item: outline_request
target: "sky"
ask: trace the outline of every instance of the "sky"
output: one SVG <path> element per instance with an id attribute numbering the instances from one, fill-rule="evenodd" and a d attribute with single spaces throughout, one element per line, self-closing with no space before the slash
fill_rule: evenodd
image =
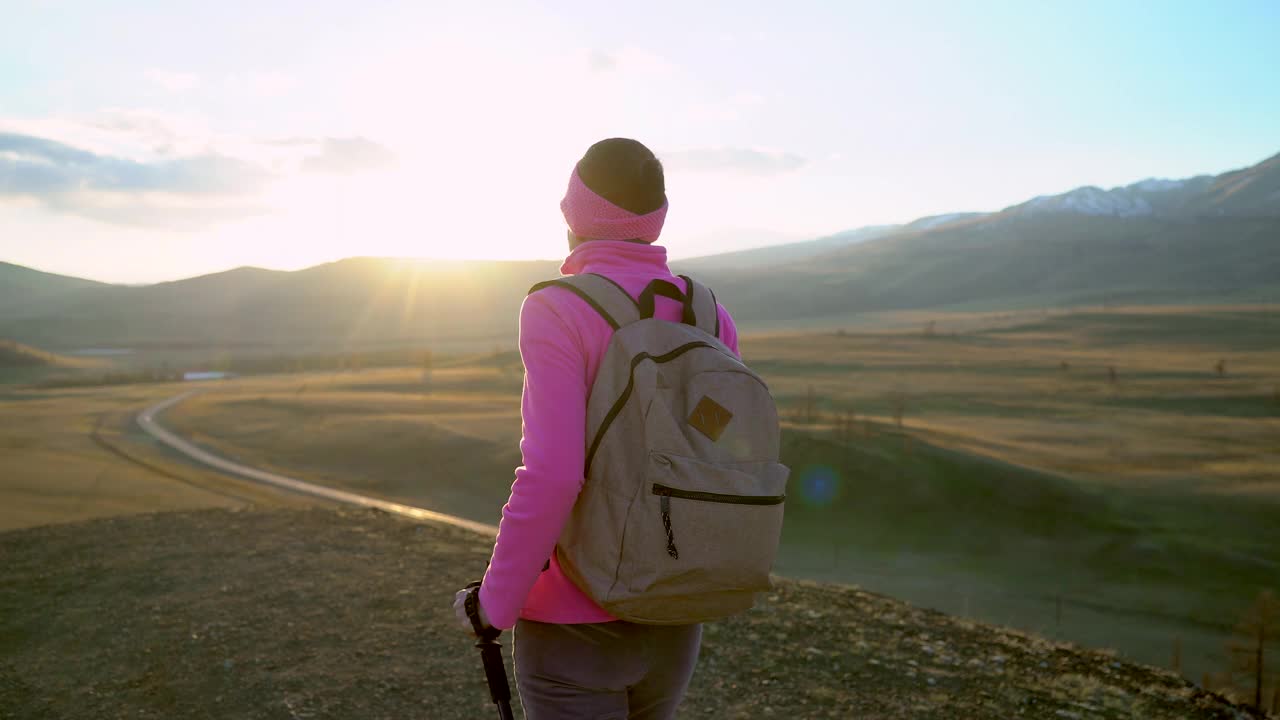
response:
<path id="1" fill-rule="evenodd" d="M 669 3 L 285 1 L 0 0 L 0 260 L 111 282 L 157 282 L 249 265 L 290 270 L 352 256 L 500 259 L 555 259 L 565 254 L 565 225 L 558 206 L 573 165 L 591 143 L 606 137 L 633 137 L 651 147 L 665 164 L 670 209 L 661 242 L 678 259 L 950 212 L 992 210 L 1083 185 L 1114 187 L 1150 177 L 1178 178 L 1245 167 L 1280 152 L 1280 2 L 1257 2 L 673 2 Z"/>

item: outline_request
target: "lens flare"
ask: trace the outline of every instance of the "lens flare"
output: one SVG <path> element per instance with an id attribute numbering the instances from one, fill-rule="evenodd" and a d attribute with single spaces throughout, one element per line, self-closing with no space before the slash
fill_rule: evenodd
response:
<path id="1" fill-rule="evenodd" d="M 815 507 L 824 507 L 830 505 L 834 500 L 838 491 L 839 481 L 838 473 L 829 466 L 817 465 L 807 467 L 802 470 L 799 477 L 799 491 L 802 502 L 807 505 Z"/>

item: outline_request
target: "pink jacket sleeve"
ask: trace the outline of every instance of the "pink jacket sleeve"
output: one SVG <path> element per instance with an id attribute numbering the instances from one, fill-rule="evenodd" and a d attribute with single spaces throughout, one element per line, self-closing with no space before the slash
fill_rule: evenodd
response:
<path id="1" fill-rule="evenodd" d="M 519 325 L 519 347 L 525 371 L 522 405 L 522 466 L 517 468 L 509 500 L 504 507 L 493 554 L 482 583 L 480 601 L 493 626 L 504 630 L 514 628 L 524 601 L 553 550 L 584 482 L 586 404 L 588 395 L 584 352 L 576 335 L 552 308 L 543 292 L 527 297 L 521 309 Z"/>
<path id="2" fill-rule="evenodd" d="M 738 336 L 736 326 L 726 310 L 721 306 L 717 305 L 720 321 L 720 338 L 722 342 L 741 358 L 741 354 L 738 343 Z"/>

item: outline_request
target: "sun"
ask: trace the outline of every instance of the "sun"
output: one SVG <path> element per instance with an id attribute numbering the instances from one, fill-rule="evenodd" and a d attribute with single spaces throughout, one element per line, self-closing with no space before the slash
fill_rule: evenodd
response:
<path id="1" fill-rule="evenodd" d="M 487 194 L 478 181 L 468 186 L 410 168 L 401 168 L 394 171 L 345 176 L 296 176 L 280 181 L 262 197 L 269 217 L 255 224 L 256 240 L 274 246 L 282 262 L 295 267 L 344 257 L 375 256 L 461 260 L 520 260 L 553 258 L 564 254 L 564 225 L 558 209 L 559 189 L 520 193 L 499 201 Z"/>

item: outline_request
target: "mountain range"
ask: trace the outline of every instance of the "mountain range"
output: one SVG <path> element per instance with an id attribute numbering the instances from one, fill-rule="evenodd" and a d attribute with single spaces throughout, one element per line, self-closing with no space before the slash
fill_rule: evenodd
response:
<path id="1" fill-rule="evenodd" d="M 1037 197 L 996 212 L 943 214 L 904 224 L 861 228 L 822 238 L 673 262 L 673 270 L 697 276 L 712 286 L 744 330 L 837 325 L 861 313 L 886 310 L 1038 308 L 1100 303 L 1280 302 L 1280 154 L 1253 166 L 1219 175 L 1175 180 L 1151 179 L 1116 188 L 1081 187 L 1059 195 Z M 292 272 L 246 268 L 149 286 L 112 285 L 0 263 L 0 336 L 52 350 L 100 346 L 334 347 L 453 342 L 509 344 L 514 337 L 516 312 L 529 286 L 557 274 L 558 262 L 447 262 L 354 258 Z"/>

